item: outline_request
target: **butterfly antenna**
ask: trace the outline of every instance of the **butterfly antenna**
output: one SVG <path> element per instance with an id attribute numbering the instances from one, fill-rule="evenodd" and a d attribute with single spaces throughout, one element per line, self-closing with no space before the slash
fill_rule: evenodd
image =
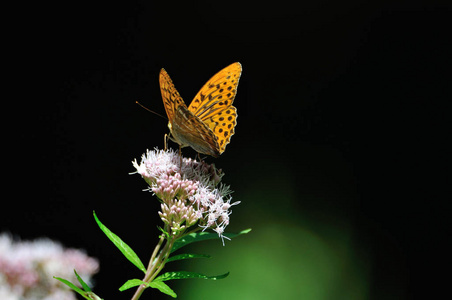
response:
<path id="1" fill-rule="evenodd" d="M 140 103 L 137 101 L 136 100 L 136 104 L 140 105 L 141 107 L 150 112 L 158 116 L 159 116 L 164 119 L 168 120 L 167 118 L 159 114 L 154 111 L 151 110 L 144 106 Z"/>

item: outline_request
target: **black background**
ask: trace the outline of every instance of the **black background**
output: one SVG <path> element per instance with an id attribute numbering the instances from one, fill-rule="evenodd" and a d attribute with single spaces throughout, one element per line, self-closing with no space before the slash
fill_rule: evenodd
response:
<path id="1" fill-rule="evenodd" d="M 369 298 L 408 299 L 439 293 L 443 284 L 437 266 L 442 266 L 449 211 L 445 207 L 448 197 L 441 189 L 447 182 L 445 146 L 450 137 L 449 120 L 452 39 L 450 34 L 451 12 L 447 4 L 393 1 L 299 2 L 279 0 L 275 3 L 190 1 L 179 2 L 130 1 L 126 3 L 68 1 L 27 5 L 11 8 L 3 41 L 5 87 L 3 96 L 4 174 L 4 205 L 0 213 L 0 229 L 28 239 L 44 236 L 59 240 L 69 247 L 86 248 L 89 254 L 101 259 L 101 272 L 96 278 L 98 293 L 106 299 L 118 299 L 117 288 L 127 279 L 137 276 L 102 234 L 93 222 L 92 211 L 96 210 L 101 220 L 131 245 L 143 259 L 148 256 L 157 235 L 157 201 L 141 191 L 146 185 L 137 175 L 127 175 L 134 170 L 130 162 L 149 148 L 163 147 L 163 135 L 168 132 L 166 121 L 135 105 L 137 100 L 154 111 L 165 115 L 158 83 L 159 68 L 167 70 L 185 101 L 189 103 L 204 82 L 219 70 L 235 61 L 242 62 L 243 72 L 235 103 L 239 116 L 235 134 L 223 155 L 219 159 L 206 158 L 227 172 L 224 180 L 235 190 L 234 198 L 243 202 L 235 209 L 232 230 L 253 227 L 256 232 L 263 222 L 259 213 L 283 219 L 288 209 L 292 215 L 302 211 L 318 221 L 334 225 L 334 216 L 347 219 L 353 226 L 356 239 L 369 255 L 373 267 L 370 278 Z M 256 190 L 270 198 L 259 201 L 241 198 L 246 190 L 248 195 Z M 285 186 L 294 187 L 296 195 L 289 199 L 277 196 Z M 192 149 L 186 149 L 183 154 L 194 157 Z M 281 185 L 281 177 L 291 180 Z"/>

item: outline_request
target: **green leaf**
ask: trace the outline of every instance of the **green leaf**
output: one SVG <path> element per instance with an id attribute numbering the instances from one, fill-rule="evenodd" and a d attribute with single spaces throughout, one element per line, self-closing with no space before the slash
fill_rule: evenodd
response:
<path id="1" fill-rule="evenodd" d="M 119 289 L 121 292 L 125 290 L 129 289 L 133 287 L 139 286 L 140 284 L 144 284 L 148 286 L 149 285 L 141 280 L 137 279 L 132 279 L 130 280 L 129 280 L 120 287 Z"/>
<path id="2" fill-rule="evenodd" d="M 178 255 L 172 256 L 166 261 L 168 262 L 180 260 L 195 258 L 211 258 L 211 256 L 210 255 L 202 254 L 180 254 Z"/>
<path id="3" fill-rule="evenodd" d="M 134 264 L 134 265 L 145 273 L 147 271 L 146 270 L 143 264 L 139 258 L 133 250 L 116 235 L 100 222 L 96 215 L 94 211 L 93 210 L 93 214 L 96 221 L 99 227 L 114 244 L 123 254 L 128 260 Z"/>
<path id="4" fill-rule="evenodd" d="M 148 285 L 152 288 L 155 288 L 159 290 L 159 291 L 168 295 L 174 298 L 177 298 L 177 294 L 166 284 L 163 282 L 152 282 Z"/>
<path id="5" fill-rule="evenodd" d="M 78 293 L 87 299 L 90 299 L 85 296 L 85 291 L 84 291 L 69 281 L 59 277 L 54 277 L 52 278 L 56 279 L 65 284 Z"/>
<path id="6" fill-rule="evenodd" d="M 83 282 L 82 286 L 85 288 L 85 291 L 76 286 L 72 283 L 67 280 L 57 277 L 52 277 L 54 278 L 65 284 L 82 296 L 86 299 L 89 300 L 102 300 L 102 299 L 92 292 L 88 286 L 83 281 L 74 270 L 75 273 L 80 283 Z M 87 286 L 88 290 L 86 290 L 86 288 Z"/>
<path id="7" fill-rule="evenodd" d="M 121 286 L 119 290 L 122 291 L 126 290 L 130 288 L 138 286 L 142 284 L 144 284 L 148 287 L 155 288 L 159 290 L 159 291 L 168 295 L 174 298 L 178 297 L 177 296 L 175 292 L 167 285 L 163 282 L 156 282 L 146 283 L 141 280 L 137 279 L 132 279 L 130 280 L 129 280 Z"/>
<path id="8" fill-rule="evenodd" d="M 177 271 L 173 272 L 167 272 L 156 278 L 155 278 L 153 282 L 157 282 L 170 280 L 179 279 L 198 278 L 214 280 L 222 279 L 228 276 L 229 272 L 226 273 L 221 275 L 213 276 L 207 276 L 203 274 L 193 272 L 181 271 Z"/>
<path id="9" fill-rule="evenodd" d="M 173 252 L 182 247 L 192 243 L 206 240 L 215 239 L 219 238 L 218 234 L 210 232 L 202 232 L 198 233 L 192 233 L 185 236 L 179 239 L 175 242 L 171 252 Z M 247 229 L 237 233 L 226 233 L 223 235 L 231 239 L 240 235 L 249 233 L 252 229 Z"/>
<path id="10" fill-rule="evenodd" d="M 243 230 L 237 233 L 227 233 L 223 234 L 227 237 L 232 239 L 240 235 L 246 234 L 252 231 L 252 229 L 250 228 Z"/>
<path id="11" fill-rule="evenodd" d="M 75 269 L 74 268 L 74 272 L 77 278 L 77 279 L 81 285 L 83 287 L 84 291 L 91 292 L 91 289 L 90 288 L 82 279 L 77 273 Z"/>
<path id="12" fill-rule="evenodd" d="M 167 239 L 170 237 L 169 233 L 164 230 L 164 229 L 159 226 L 157 226 L 158 230 L 159 230 L 164 234 Z"/>

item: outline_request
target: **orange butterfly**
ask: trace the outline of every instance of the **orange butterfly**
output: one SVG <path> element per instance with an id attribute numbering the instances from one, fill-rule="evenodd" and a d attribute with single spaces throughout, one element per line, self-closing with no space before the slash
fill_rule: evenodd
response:
<path id="1" fill-rule="evenodd" d="M 162 68 L 159 77 L 161 92 L 165 108 L 169 121 L 168 126 L 170 130 L 170 139 L 177 143 L 182 147 L 190 146 L 199 153 L 205 154 L 217 157 L 225 151 L 225 148 L 234 132 L 236 124 L 237 114 L 236 108 L 232 106 L 237 90 L 238 84 L 242 69 L 241 64 L 236 62 L 223 69 L 213 76 L 201 89 L 196 95 L 188 108 L 179 94 L 166 71 Z"/>

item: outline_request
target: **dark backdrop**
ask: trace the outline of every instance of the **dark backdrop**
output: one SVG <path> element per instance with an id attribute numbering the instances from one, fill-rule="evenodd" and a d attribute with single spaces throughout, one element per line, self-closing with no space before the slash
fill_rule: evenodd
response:
<path id="1" fill-rule="evenodd" d="M 101 259 L 101 272 L 96 277 L 96 291 L 106 299 L 129 299 L 129 294 L 117 295 L 117 288 L 127 279 L 141 276 L 119 254 L 96 227 L 91 215 L 94 209 L 103 222 L 128 242 L 145 262 L 157 238 L 158 202 L 142 190 L 146 187 L 131 165 L 145 150 L 163 146 L 163 135 L 168 132 L 166 121 L 135 105 L 137 100 L 158 113 L 164 114 L 157 75 L 162 67 L 167 70 L 185 101 L 189 103 L 204 82 L 222 68 L 237 60 L 242 63 L 243 71 L 235 103 L 239 116 L 235 134 L 223 155 L 219 159 L 206 158 L 225 171 L 224 181 L 233 187 L 235 200 L 243 202 L 233 210 L 231 231 L 253 227 L 252 235 L 229 242 L 221 252 L 259 236 L 261 228 L 279 228 L 261 235 L 261 242 L 291 244 L 293 240 L 305 243 L 297 234 L 274 240 L 291 228 L 307 228 L 321 238 L 336 238 L 334 230 L 345 230 L 352 241 L 353 263 L 363 264 L 366 292 L 354 299 L 408 299 L 439 292 L 442 282 L 436 267 L 441 265 L 448 213 L 444 206 L 448 197 L 440 188 L 447 182 L 445 145 L 451 134 L 446 127 L 449 118 L 451 51 L 451 10 L 446 4 L 394 1 L 298 2 L 293 1 L 263 2 L 161 1 L 103 2 L 68 1 L 25 5 L 11 9 L 4 39 L 5 87 L 3 113 L 4 152 L 3 207 L 0 213 L 0 229 L 27 239 L 45 236 L 58 240 L 68 247 L 86 248 L 88 254 Z M 299 252 L 295 246 L 274 256 L 285 256 L 303 271 L 304 265 L 293 258 Z M 270 284 L 256 272 L 256 291 Z M 331 297 L 304 296 L 308 299 L 338 299 L 333 291 Z M 248 244 L 243 253 L 253 253 L 256 242 Z M 193 150 L 187 149 L 184 154 L 194 157 Z"/>

